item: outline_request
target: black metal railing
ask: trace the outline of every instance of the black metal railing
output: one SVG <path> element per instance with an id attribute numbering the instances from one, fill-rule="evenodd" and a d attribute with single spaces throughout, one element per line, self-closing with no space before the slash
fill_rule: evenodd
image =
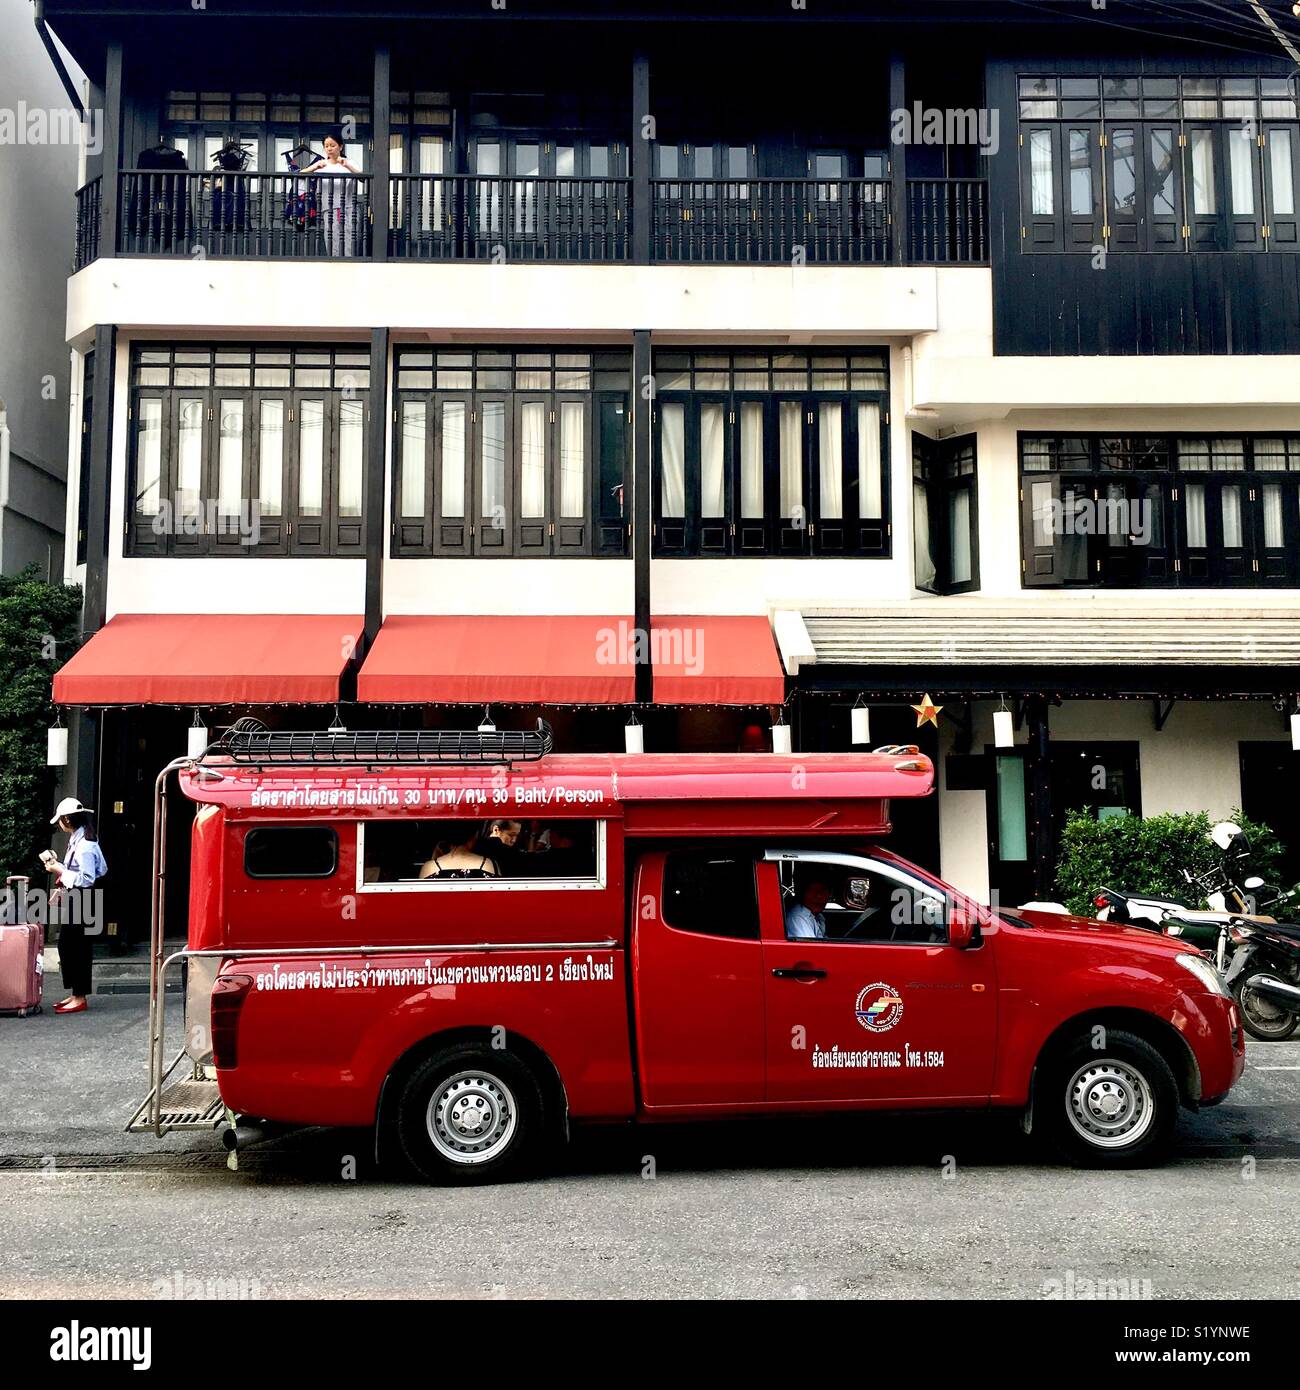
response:
<path id="1" fill-rule="evenodd" d="M 888 261 L 891 256 L 890 186 L 888 181 L 863 179 L 825 180 L 787 179 L 687 180 L 652 180 L 652 254 L 655 261 L 682 262 L 782 264 L 864 264 Z"/>
<path id="2" fill-rule="evenodd" d="M 909 179 L 907 183 L 909 244 L 907 257 L 912 262 L 926 264 L 982 264 L 988 262 L 989 252 L 986 179 Z"/>
<path id="3" fill-rule="evenodd" d="M 989 254 L 987 183 L 980 179 L 908 179 L 905 208 L 896 213 L 888 179 L 802 179 L 652 180 L 649 209 L 633 209 L 631 179 L 392 174 L 387 219 L 372 213 L 370 176 L 127 170 L 119 174 L 118 253 L 123 255 L 240 257 L 266 259 L 371 258 L 375 223 L 386 223 L 387 251 L 393 259 L 528 262 L 619 262 L 631 258 L 633 216 L 649 216 L 652 260 L 658 263 L 748 264 L 988 264 Z M 76 270 L 100 255 L 103 183 L 96 178 L 77 192 Z"/>
<path id="4" fill-rule="evenodd" d="M 102 210 L 102 179 L 97 177 L 84 185 L 76 192 L 76 221 L 74 255 L 74 271 L 79 270 L 98 258 Z"/>
<path id="5" fill-rule="evenodd" d="M 369 176 L 345 174 L 316 176 L 215 172 L 164 172 L 131 170 L 119 174 L 121 206 L 118 251 L 125 255 L 193 256 L 196 252 L 211 256 L 246 258 L 358 258 L 370 255 Z"/>
<path id="6" fill-rule="evenodd" d="M 554 736 L 550 725 L 539 718 L 534 730 L 467 731 L 426 729 L 347 731 L 298 731 L 268 730 L 256 720 L 240 720 L 207 748 L 207 753 L 239 763 L 264 766 L 280 764 L 305 765 L 338 764 L 390 765 L 401 764 L 499 764 L 540 760 L 554 750 Z"/>
<path id="7" fill-rule="evenodd" d="M 392 176 L 389 248 L 391 257 L 406 259 L 423 259 L 582 262 L 627 260 L 630 251 L 630 180 L 625 178 L 517 177 L 413 174 Z"/>

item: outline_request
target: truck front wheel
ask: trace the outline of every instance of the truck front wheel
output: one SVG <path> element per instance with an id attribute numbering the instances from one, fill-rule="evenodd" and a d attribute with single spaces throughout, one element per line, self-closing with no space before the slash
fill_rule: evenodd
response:
<path id="1" fill-rule="evenodd" d="M 1047 1068 L 1034 1106 L 1045 1114 L 1050 1135 L 1067 1159 L 1078 1166 L 1116 1168 L 1141 1166 L 1157 1161 L 1168 1147 L 1176 1125 L 1179 1102 L 1177 1086 L 1168 1063 L 1147 1040 L 1123 1030 L 1105 1029 L 1083 1035 L 1069 1044 Z"/>
<path id="2" fill-rule="evenodd" d="M 531 1070 L 511 1054 L 472 1044 L 458 1044 L 440 1050 L 421 1063 L 404 1082 L 398 1095 L 396 1125 L 403 1154 L 422 1177 L 434 1182 L 460 1184 L 499 1182 L 514 1177 L 526 1168 L 539 1149 L 543 1130 L 543 1097 Z"/>

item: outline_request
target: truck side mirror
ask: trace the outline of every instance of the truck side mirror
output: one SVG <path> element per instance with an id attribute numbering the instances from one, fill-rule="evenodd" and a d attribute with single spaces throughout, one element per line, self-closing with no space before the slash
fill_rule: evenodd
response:
<path id="1" fill-rule="evenodd" d="M 965 907 L 954 904 L 949 907 L 948 932 L 948 943 L 958 949 L 967 949 L 972 945 L 978 924 Z"/>

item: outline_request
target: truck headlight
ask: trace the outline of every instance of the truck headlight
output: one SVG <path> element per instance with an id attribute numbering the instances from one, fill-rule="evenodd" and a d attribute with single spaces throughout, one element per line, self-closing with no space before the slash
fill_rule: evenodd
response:
<path id="1" fill-rule="evenodd" d="M 1232 995 L 1214 965 L 1202 956 L 1189 954 L 1180 954 L 1176 958 L 1178 964 L 1198 978 L 1208 992 L 1230 999 Z"/>

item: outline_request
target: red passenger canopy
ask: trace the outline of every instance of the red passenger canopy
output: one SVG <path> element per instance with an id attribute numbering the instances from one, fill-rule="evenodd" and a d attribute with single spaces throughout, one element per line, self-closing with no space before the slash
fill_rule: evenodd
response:
<path id="1" fill-rule="evenodd" d="M 53 702 L 66 705 L 170 704 L 269 704 L 295 702 L 326 703 L 338 701 L 340 677 L 356 649 L 364 626 L 362 617 L 332 615 L 117 614 L 54 676 Z"/>
<path id="2" fill-rule="evenodd" d="M 358 697 L 362 702 L 576 704 L 615 705 L 635 702 L 635 667 L 647 644 L 638 637 L 632 618 L 608 616 L 438 615 L 388 617 L 358 676 Z M 784 677 L 766 617 L 664 617 L 652 619 L 648 650 L 654 673 L 654 697 L 657 703 L 751 705 L 780 704 L 784 698 Z"/>

